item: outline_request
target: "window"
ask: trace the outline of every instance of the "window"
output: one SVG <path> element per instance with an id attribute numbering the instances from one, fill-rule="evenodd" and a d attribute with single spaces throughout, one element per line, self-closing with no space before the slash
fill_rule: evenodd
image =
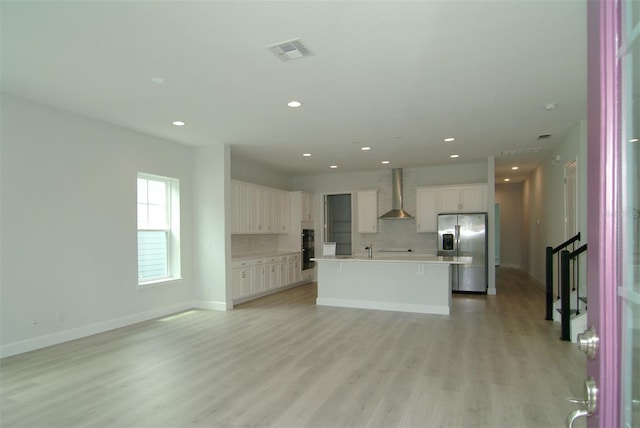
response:
<path id="1" fill-rule="evenodd" d="M 138 274 L 138 283 L 142 285 L 180 278 L 179 207 L 179 183 L 177 179 L 142 174 L 138 174 L 137 181 Z"/>

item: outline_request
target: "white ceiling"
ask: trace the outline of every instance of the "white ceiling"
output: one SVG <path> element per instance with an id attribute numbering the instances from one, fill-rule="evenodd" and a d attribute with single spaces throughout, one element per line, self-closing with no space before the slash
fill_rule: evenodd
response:
<path id="1" fill-rule="evenodd" d="M 586 1 L 303 1 L 167 1 L 1 2 L 2 90 L 14 94 L 187 145 L 230 144 L 234 155 L 255 159 L 293 175 L 331 173 L 329 166 L 336 163 L 339 172 L 479 161 L 496 155 L 498 181 L 509 175 L 517 182 L 549 153 L 549 148 L 559 143 L 570 127 L 586 117 Z M 265 46 L 300 37 L 314 56 L 282 63 Z M 542 152 L 526 157 L 501 157 L 502 150 L 542 147 Z M 304 103 L 298 110 L 287 107 L 286 103 L 294 98 Z M 176 128 L 170 122 L 183 119 L 188 125 Z M 521 166 L 518 176 L 509 169 L 514 163 Z M 540 134 L 552 134 L 549 140 L 536 140 Z M 164 84 L 152 83 L 152 77 L 163 77 Z M 546 111 L 545 104 L 556 103 L 556 110 Z M 449 135 L 457 139 L 452 143 L 442 142 Z M 373 147 L 368 153 L 359 149 L 364 145 Z M 380 165 L 381 160 L 391 160 L 390 166 Z M 456 160 L 448 158 L 453 152 L 461 156 Z"/>

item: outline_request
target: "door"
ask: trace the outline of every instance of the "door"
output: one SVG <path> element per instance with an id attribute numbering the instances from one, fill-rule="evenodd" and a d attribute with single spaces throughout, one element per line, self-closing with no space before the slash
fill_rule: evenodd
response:
<path id="1" fill-rule="evenodd" d="M 587 362 L 587 376 L 592 377 L 597 388 L 597 405 L 587 420 L 588 427 L 627 427 L 640 426 L 639 402 L 640 398 L 640 244 L 639 234 L 640 190 L 638 140 L 640 127 L 638 123 L 640 113 L 637 109 L 640 83 L 640 5 L 638 1 L 613 0 L 588 2 L 588 45 L 589 53 L 588 76 L 588 208 L 588 323 L 595 328 L 599 340 L 596 352 Z"/>
<path id="2" fill-rule="evenodd" d="M 324 242 L 336 242 L 336 255 L 352 255 L 352 217 L 351 194 L 334 194 L 332 195 L 325 195 L 325 219 L 324 229 L 325 231 Z"/>

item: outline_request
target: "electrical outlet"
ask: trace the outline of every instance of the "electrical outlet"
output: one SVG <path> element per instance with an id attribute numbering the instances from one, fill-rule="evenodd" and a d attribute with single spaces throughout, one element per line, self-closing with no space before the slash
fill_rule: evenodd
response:
<path id="1" fill-rule="evenodd" d="M 65 316 L 64 312 L 59 312 L 57 315 L 57 322 L 60 323 L 64 322 L 65 318 Z"/>
<path id="2" fill-rule="evenodd" d="M 34 327 L 34 328 L 39 326 L 39 320 L 34 318 L 34 319 L 31 320 L 31 326 Z"/>

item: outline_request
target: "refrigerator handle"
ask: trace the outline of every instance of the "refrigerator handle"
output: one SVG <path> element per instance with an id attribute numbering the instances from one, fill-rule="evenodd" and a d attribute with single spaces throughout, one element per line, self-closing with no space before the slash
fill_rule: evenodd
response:
<path id="1" fill-rule="evenodd" d="M 455 250 L 457 251 L 459 250 L 460 238 L 460 225 L 455 225 Z"/>

